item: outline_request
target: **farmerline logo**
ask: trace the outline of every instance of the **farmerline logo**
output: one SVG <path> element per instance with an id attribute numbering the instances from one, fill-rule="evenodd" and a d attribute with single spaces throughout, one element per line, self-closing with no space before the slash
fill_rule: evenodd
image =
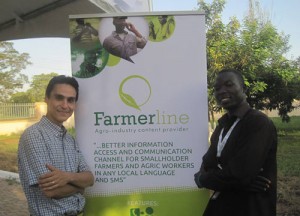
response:
<path id="1" fill-rule="evenodd" d="M 142 125 L 179 125 L 188 124 L 190 119 L 189 115 L 185 113 L 177 114 L 179 113 L 167 113 L 164 111 L 157 109 L 151 113 L 140 113 L 139 115 L 129 114 L 115 114 L 111 115 L 104 112 L 98 111 L 94 111 L 95 119 L 95 126 L 113 126 Z M 119 89 L 119 95 L 123 103 L 138 110 L 141 110 L 141 106 L 145 105 L 149 100 L 151 96 L 151 88 L 150 84 L 147 79 L 139 75 L 133 75 L 124 79 L 121 83 Z"/>
<path id="2" fill-rule="evenodd" d="M 141 106 L 145 105 L 149 100 L 151 96 L 151 88 L 150 84 L 147 79 L 139 75 L 133 75 L 124 79 L 121 83 L 119 89 L 119 95 L 124 104 L 125 104 L 136 109 L 141 110 Z M 126 89 L 127 93 L 124 93 Z M 127 92 L 129 91 L 130 93 Z"/>

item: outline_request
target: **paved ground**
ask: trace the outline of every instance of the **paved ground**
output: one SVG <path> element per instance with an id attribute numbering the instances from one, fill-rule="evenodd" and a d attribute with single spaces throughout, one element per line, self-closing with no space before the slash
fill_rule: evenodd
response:
<path id="1" fill-rule="evenodd" d="M 0 178 L 0 216 L 27 216 L 29 215 L 27 207 L 27 202 L 21 186 L 19 182 L 18 182 L 14 179 L 10 179 Z"/>

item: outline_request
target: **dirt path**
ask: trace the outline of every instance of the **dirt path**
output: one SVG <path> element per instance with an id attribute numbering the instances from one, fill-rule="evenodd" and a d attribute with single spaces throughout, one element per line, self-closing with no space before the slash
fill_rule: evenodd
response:
<path id="1" fill-rule="evenodd" d="M 0 178 L 0 186 L 1 190 L 0 195 L 0 216 L 28 216 L 29 214 L 27 206 L 27 202 L 21 186 L 20 183 L 16 182 L 15 180 L 5 179 Z"/>

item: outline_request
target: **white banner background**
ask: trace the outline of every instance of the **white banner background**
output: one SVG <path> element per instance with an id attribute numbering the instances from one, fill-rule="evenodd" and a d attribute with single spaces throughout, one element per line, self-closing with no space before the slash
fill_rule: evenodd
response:
<path id="1" fill-rule="evenodd" d="M 146 46 L 132 58 L 134 63 L 122 59 L 114 66 L 106 66 L 99 74 L 90 78 L 77 78 L 80 88 L 78 106 L 75 114 L 77 139 L 83 153 L 95 176 L 96 180 L 94 186 L 88 189 L 88 195 L 97 196 L 120 194 L 125 194 L 170 188 L 178 189 L 183 188 L 196 189 L 193 175 L 200 167 L 202 156 L 208 147 L 208 120 L 207 89 L 205 27 L 205 18 L 203 14 L 195 13 L 171 13 L 175 21 L 175 29 L 171 37 L 161 42 L 154 42 L 148 39 Z M 128 76 L 137 75 L 146 79 L 151 87 L 151 95 L 147 103 L 138 110 L 123 103 L 119 96 L 120 85 Z M 95 112 L 103 112 L 105 116 L 130 115 L 137 117 L 141 115 L 154 115 L 157 122 L 158 112 L 162 115 L 175 115 L 178 119 L 180 115 L 188 116 L 188 121 L 185 125 L 180 123 L 172 124 L 104 125 L 104 120 L 108 118 L 98 114 L 99 119 L 96 126 L 96 117 Z M 149 94 L 149 88 L 142 79 L 132 79 L 127 82 L 123 90 L 137 100 L 143 101 Z M 133 14 L 127 18 L 138 27 L 140 23 L 143 34 L 149 34 L 148 28 L 143 27 L 144 17 L 153 15 L 149 14 L 137 16 Z M 134 142 L 159 143 L 172 143 L 172 147 L 129 147 L 128 143 Z M 156 154 L 141 154 L 142 150 L 171 149 L 182 153 L 164 155 Z M 104 33 L 112 30 L 103 29 L 104 23 L 112 23 L 112 17 L 100 17 L 99 36 L 101 42 Z M 153 160 L 161 160 L 165 156 L 181 157 L 181 160 L 165 161 L 142 161 L 142 156 L 151 156 Z M 153 172 L 153 170 L 170 173 L 172 169 L 172 175 L 142 175 L 146 171 Z M 162 164 L 176 164 L 180 168 L 162 168 Z M 117 169 L 103 169 L 102 164 L 109 164 L 117 167 Z M 116 162 L 99 162 L 103 157 L 116 160 Z M 160 168 L 140 168 L 148 163 Z M 126 150 L 127 154 L 121 155 L 119 150 Z M 134 157 L 138 159 L 135 162 L 128 159 Z M 135 168 L 126 168 L 126 166 L 135 166 Z M 118 147 L 115 143 L 120 143 Z"/>

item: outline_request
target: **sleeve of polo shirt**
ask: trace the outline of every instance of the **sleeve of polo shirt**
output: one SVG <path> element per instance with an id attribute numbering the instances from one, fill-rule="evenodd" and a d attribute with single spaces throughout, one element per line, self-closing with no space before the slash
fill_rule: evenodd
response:
<path id="1" fill-rule="evenodd" d="M 216 169 L 209 170 L 199 177 L 200 182 L 207 188 L 220 191 L 225 190 L 229 190 L 233 188 L 242 188 L 247 185 L 257 176 L 265 161 L 267 157 L 268 153 L 272 147 L 276 134 L 274 126 L 267 117 L 260 115 L 256 115 L 249 119 L 248 120 L 241 135 L 238 139 L 239 144 L 239 148 L 236 153 L 229 161 L 227 165 L 222 170 Z"/>
<path id="2" fill-rule="evenodd" d="M 46 163 L 49 163 L 50 160 L 48 154 L 49 154 L 45 145 L 42 134 L 39 131 L 35 130 L 28 130 L 23 134 L 22 141 L 22 150 L 23 148 L 22 155 L 22 161 L 26 176 L 28 179 L 29 185 L 33 186 L 34 185 L 38 184 L 38 180 L 40 176 L 50 171 L 46 168 Z"/>
<path id="3" fill-rule="evenodd" d="M 137 48 L 139 48 L 143 49 L 145 46 L 147 42 L 147 39 L 142 36 L 141 38 L 137 37 L 136 36 L 137 44 Z"/>

